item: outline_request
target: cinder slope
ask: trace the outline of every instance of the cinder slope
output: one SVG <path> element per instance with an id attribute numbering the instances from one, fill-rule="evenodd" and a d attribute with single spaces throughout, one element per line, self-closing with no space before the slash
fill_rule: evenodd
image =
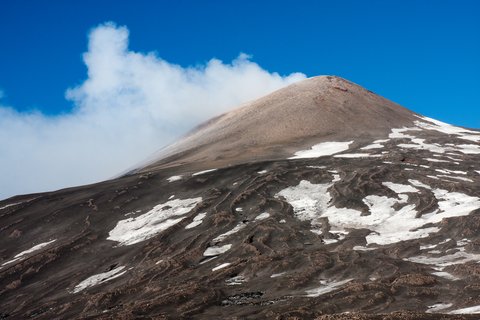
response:
<path id="1" fill-rule="evenodd" d="M 367 139 L 385 137 L 392 129 L 412 124 L 415 119 L 414 113 L 353 83 L 338 77 L 328 76 L 319 76 L 289 86 L 257 100 L 247 103 L 239 108 L 204 123 L 191 133 L 176 143 L 160 151 L 145 165 L 140 167 L 140 171 L 149 171 L 160 168 L 194 164 L 198 167 L 224 166 L 253 161 L 279 159 L 290 156 L 297 150 L 325 141 L 342 141 L 354 139 L 357 144 Z"/>

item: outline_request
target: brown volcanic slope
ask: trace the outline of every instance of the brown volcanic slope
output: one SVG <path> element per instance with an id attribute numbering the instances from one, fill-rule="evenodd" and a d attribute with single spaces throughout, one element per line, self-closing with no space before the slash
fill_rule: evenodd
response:
<path id="1" fill-rule="evenodd" d="M 0 202 L 0 319 L 371 319 L 479 319 L 480 303 L 480 132 L 451 126 L 416 115 L 347 81 L 331 77 L 319 77 L 291 86 L 209 122 L 168 150 L 149 166 L 120 178 L 92 185 L 39 194 L 18 196 Z M 313 144 L 318 146 L 304 158 L 288 159 L 297 151 L 310 149 Z"/>
<path id="2" fill-rule="evenodd" d="M 327 76 L 318 76 L 289 86 L 208 121 L 179 141 L 159 152 L 141 171 L 147 171 L 161 168 L 193 163 L 200 167 L 223 166 L 261 160 L 283 159 L 298 150 L 308 148 L 313 144 L 325 141 L 345 141 L 355 137 L 356 144 L 378 137 L 386 137 L 392 128 L 397 128 L 412 124 L 415 119 L 414 113 L 355 84 L 339 77 Z"/>

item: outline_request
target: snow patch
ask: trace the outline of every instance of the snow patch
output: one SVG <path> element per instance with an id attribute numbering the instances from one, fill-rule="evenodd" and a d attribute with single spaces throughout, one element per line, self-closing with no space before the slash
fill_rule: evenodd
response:
<path id="1" fill-rule="evenodd" d="M 391 182 L 383 182 L 382 184 L 390 189 L 396 193 L 406 193 L 411 192 L 415 193 L 420 191 L 419 190 L 409 185 L 400 184 Z"/>
<path id="2" fill-rule="evenodd" d="M 310 221 L 314 228 L 311 232 L 320 233 L 321 218 L 327 217 L 332 228 L 331 232 L 340 232 L 345 233 L 345 228 L 367 228 L 377 233 L 367 237 L 369 243 L 387 244 L 404 240 L 407 235 L 409 230 L 414 227 L 419 227 L 417 220 L 416 223 L 409 222 L 410 218 L 414 220 L 416 213 L 413 205 L 404 207 L 400 211 L 396 213 L 392 206 L 400 200 L 372 195 L 365 198 L 364 202 L 369 206 L 371 214 L 367 216 L 362 216 L 360 211 L 346 208 L 338 208 L 334 206 L 329 206 L 331 199 L 328 189 L 332 184 L 312 184 L 307 181 L 303 180 L 296 186 L 287 188 L 279 192 L 276 196 L 282 196 L 292 205 L 295 217 L 303 221 Z M 422 234 L 427 231 L 411 232 L 410 238 L 429 236 Z M 397 221 L 403 222 L 403 227 L 399 228 Z M 404 224 L 403 220 L 407 220 L 408 224 Z M 334 238 L 332 241 L 337 242 Z"/>
<path id="3" fill-rule="evenodd" d="M 455 176 L 443 175 L 438 175 L 438 177 L 448 178 L 462 181 L 470 182 L 474 182 L 474 181 L 468 178 Z"/>
<path id="4" fill-rule="evenodd" d="M 323 285 L 317 288 L 313 289 L 311 289 L 306 291 L 307 297 L 317 297 L 324 294 L 331 292 L 337 289 L 347 283 L 351 281 L 353 279 L 348 279 L 340 281 L 329 282 L 325 280 L 319 282 Z"/>
<path id="5" fill-rule="evenodd" d="M 391 130 L 393 131 L 389 134 L 389 138 L 394 139 L 401 139 L 405 138 L 412 139 L 416 137 L 409 135 L 403 133 L 403 132 L 410 131 L 418 131 L 421 129 L 415 128 L 409 128 L 403 127 L 405 128 L 395 128 Z"/>
<path id="6" fill-rule="evenodd" d="M 375 143 L 371 144 L 361 148 L 361 150 L 368 150 L 375 149 L 379 149 L 385 147 L 382 144 L 378 143 Z"/>
<path id="7" fill-rule="evenodd" d="M 414 186 L 426 189 L 431 190 L 431 187 L 430 186 L 423 183 L 417 180 L 411 179 L 409 179 L 408 182 Z"/>
<path id="8" fill-rule="evenodd" d="M 280 277 L 286 274 L 286 272 L 282 272 L 280 273 L 276 273 L 271 275 L 270 278 L 275 278 Z"/>
<path id="9" fill-rule="evenodd" d="M 480 142 L 480 132 L 478 132 L 453 126 L 430 118 L 418 116 L 421 119 L 430 123 L 428 123 L 421 121 L 415 121 L 416 127 L 410 128 L 399 128 L 393 129 L 388 138 L 405 139 L 410 139 L 412 142 L 397 145 L 402 148 L 421 150 L 427 150 L 436 153 L 445 153 L 448 151 L 452 151 L 461 152 L 465 154 L 480 154 L 480 146 L 472 144 L 463 144 L 459 145 L 449 144 L 442 146 L 439 144 L 433 144 L 425 143 L 425 139 L 420 139 L 408 134 L 404 134 L 404 132 L 409 131 L 434 130 L 447 134 L 452 135 L 452 134 L 458 136 L 458 138 L 475 142 Z M 426 160 L 433 162 L 445 162 L 445 160 L 441 160 L 429 158 Z"/>
<path id="10" fill-rule="evenodd" d="M 377 157 L 382 157 L 382 155 L 374 155 L 366 153 L 352 153 L 348 154 L 342 154 L 334 155 L 335 158 L 360 158 Z"/>
<path id="11" fill-rule="evenodd" d="M 453 163 L 458 164 L 460 164 L 458 163 L 463 161 L 463 159 L 454 158 L 450 156 L 445 156 L 445 157 L 454 161 L 456 161 Z"/>
<path id="12" fill-rule="evenodd" d="M 480 146 L 478 145 L 467 144 L 463 144 L 461 145 L 457 145 L 457 150 L 465 154 L 480 154 Z"/>
<path id="13" fill-rule="evenodd" d="M 457 192 L 448 192 L 447 190 L 439 189 L 433 190 L 435 197 L 439 200 L 438 205 L 443 214 L 437 214 L 434 216 L 443 216 L 435 219 L 438 223 L 442 219 L 447 217 L 460 216 L 464 216 L 477 209 L 480 208 L 480 198 L 472 196 Z"/>
<path id="14" fill-rule="evenodd" d="M 446 160 L 431 158 L 426 158 L 424 159 L 430 162 L 446 163 L 450 163 L 450 161 Z"/>
<path id="15" fill-rule="evenodd" d="M 451 238 L 448 238 L 439 243 L 440 244 L 444 244 L 452 240 Z"/>
<path id="16" fill-rule="evenodd" d="M 213 242 L 218 243 L 216 242 L 221 242 L 231 235 L 235 234 L 246 226 L 246 223 L 241 222 L 238 224 L 232 229 L 220 235 L 213 239 Z"/>
<path id="17" fill-rule="evenodd" d="M 210 169 L 197 172 L 192 174 L 192 176 L 196 176 L 205 174 L 206 173 L 212 172 L 217 170 L 216 168 L 214 169 Z"/>
<path id="18" fill-rule="evenodd" d="M 190 229 L 195 227 L 201 224 L 206 215 L 206 213 L 199 213 L 198 215 L 194 217 L 192 222 L 185 227 L 185 229 Z"/>
<path id="19" fill-rule="evenodd" d="M 222 264 L 221 264 L 213 268 L 212 271 L 216 271 L 226 267 L 232 264 L 230 263 L 224 263 Z"/>
<path id="20" fill-rule="evenodd" d="M 106 272 L 94 275 L 86 279 L 79 284 L 74 288 L 73 293 L 77 293 L 89 287 L 112 280 L 122 275 L 127 271 L 121 271 L 126 268 L 124 267 L 126 266 L 121 266 Z"/>
<path id="21" fill-rule="evenodd" d="M 378 249 L 376 248 L 372 248 L 361 246 L 354 246 L 352 249 L 356 251 L 370 251 Z"/>
<path id="22" fill-rule="evenodd" d="M 211 256 L 211 257 L 204 260 L 199 263 L 201 265 L 209 262 L 219 257 L 217 256 L 219 255 L 214 255 L 216 256 Z"/>
<path id="23" fill-rule="evenodd" d="M 196 198 L 182 199 L 174 199 L 162 204 L 156 206 L 151 210 L 144 214 L 136 217 L 118 221 L 117 225 L 109 233 L 109 237 L 106 239 L 118 242 L 120 246 L 125 245 L 131 245 L 151 238 L 181 221 L 186 218 L 185 214 L 191 211 L 202 200 L 201 196 Z"/>
<path id="24" fill-rule="evenodd" d="M 441 173 L 450 174 L 460 174 L 465 175 L 468 173 L 464 171 L 455 170 L 443 169 L 434 169 L 437 171 Z"/>
<path id="25" fill-rule="evenodd" d="M 432 274 L 436 276 L 444 278 L 450 280 L 455 281 L 461 279 L 447 272 L 441 271 L 437 271 L 439 272 L 433 272 Z"/>
<path id="26" fill-rule="evenodd" d="M 420 250 L 427 250 L 435 248 L 438 245 L 436 244 L 433 244 L 429 245 L 422 245 L 420 246 Z"/>
<path id="27" fill-rule="evenodd" d="M 469 253 L 465 252 L 464 248 L 460 247 L 456 253 L 450 254 L 438 257 L 424 256 L 417 256 L 405 258 L 405 260 L 412 262 L 423 264 L 436 266 L 438 270 L 442 270 L 446 267 L 451 265 L 462 264 L 471 261 L 480 261 L 480 254 Z"/>
<path id="28" fill-rule="evenodd" d="M 454 126 L 428 117 L 418 116 L 421 119 L 431 123 L 427 123 L 420 121 L 415 121 L 415 123 L 418 127 L 429 130 L 435 130 L 446 134 L 453 135 L 457 135 L 461 139 L 468 140 L 476 142 L 480 142 L 480 132 L 470 130 Z"/>
<path id="29" fill-rule="evenodd" d="M 366 237 L 367 243 L 376 243 L 382 245 L 394 243 L 404 240 L 416 239 L 426 237 L 431 233 L 440 230 L 437 228 L 419 228 L 427 222 L 416 218 L 416 214 L 415 205 L 407 205 L 397 211 L 392 207 L 396 204 L 401 202 L 396 199 L 390 198 L 383 196 L 371 195 L 364 198 L 364 203 L 369 207 L 370 215 L 357 218 L 368 229 L 375 231 Z"/>
<path id="30" fill-rule="evenodd" d="M 412 143 L 406 143 L 398 144 L 399 147 L 407 149 L 424 150 L 430 151 L 430 152 L 443 154 L 449 151 L 453 151 L 460 152 L 466 154 L 480 154 L 480 145 L 466 144 L 456 145 L 452 144 L 448 144 L 444 146 L 436 144 L 425 143 L 425 139 L 416 138 L 412 136 L 408 135 L 400 134 L 402 138 L 406 138 L 410 139 Z M 429 158 L 430 162 L 433 159 Z M 439 162 L 438 160 L 433 162 Z"/>
<path id="31" fill-rule="evenodd" d="M 6 208 L 18 205 L 24 202 L 15 202 L 17 203 L 13 203 L 3 206 L 4 207 L 0 207 L 0 210 L 6 209 Z"/>
<path id="32" fill-rule="evenodd" d="M 436 313 L 445 309 L 449 308 L 454 304 L 450 303 L 440 303 L 436 304 L 433 305 L 429 306 L 428 307 L 428 311 L 427 309 L 426 313 Z"/>
<path id="33" fill-rule="evenodd" d="M 457 309 L 450 312 L 450 314 L 479 314 L 480 312 L 480 305 L 476 306 L 474 306 L 465 308 Z"/>
<path id="34" fill-rule="evenodd" d="M 254 219 L 255 221 L 262 220 L 266 219 L 270 217 L 270 214 L 266 212 L 264 213 L 262 213 L 259 215 Z"/>
<path id="35" fill-rule="evenodd" d="M 241 276 L 236 276 L 229 279 L 225 280 L 226 284 L 230 286 L 236 285 L 240 285 L 246 282 L 246 281 L 245 277 L 240 275 Z"/>
<path id="36" fill-rule="evenodd" d="M 39 250 L 43 248 L 56 241 L 56 239 L 36 245 L 29 249 L 21 252 L 14 256 L 13 259 L 6 262 L 1 265 L 3 266 L 9 264 L 22 259 L 27 255 L 34 252 Z"/>
<path id="37" fill-rule="evenodd" d="M 290 159 L 314 158 L 324 156 L 331 155 L 347 150 L 349 146 L 354 141 L 350 141 L 346 142 L 326 142 L 317 144 L 312 146 L 310 150 L 303 150 L 295 152 L 294 156 L 289 158 Z"/>
<path id="38" fill-rule="evenodd" d="M 325 166 L 318 166 L 308 165 L 307 168 L 320 169 L 324 169 L 327 167 Z"/>
<path id="39" fill-rule="evenodd" d="M 336 243 L 342 239 L 338 239 L 322 238 L 323 242 L 327 245 L 331 244 Z M 311 231 L 317 233 L 321 233 L 317 231 L 319 230 L 313 230 Z M 316 231 L 318 232 L 315 232 Z"/>
<path id="40" fill-rule="evenodd" d="M 227 245 L 220 246 L 216 246 L 208 247 L 203 254 L 205 256 L 216 256 L 224 253 L 228 251 L 232 246 L 232 244 L 225 244 Z"/>
<path id="41" fill-rule="evenodd" d="M 166 179 L 168 180 L 166 181 L 173 182 L 177 181 L 182 180 L 182 176 L 178 175 L 179 176 L 172 176 Z"/>
<path id="42" fill-rule="evenodd" d="M 280 191 L 276 196 L 277 197 L 282 196 L 293 206 L 295 217 L 302 221 L 311 221 L 319 216 L 318 208 L 325 210 L 331 198 L 328 192 L 329 184 L 313 184 L 303 179 L 297 186 L 289 187 Z"/>
<path id="43" fill-rule="evenodd" d="M 423 228 L 424 225 L 438 223 L 444 218 L 467 215 L 480 207 L 480 199 L 466 194 L 438 189 L 431 190 L 438 201 L 439 209 L 417 218 L 417 212 L 413 203 L 407 205 L 408 196 L 402 192 L 419 192 L 419 190 L 411 186 L 389 182 L 383 183 L 396 192 L 400 192 L 398 199 L 375 195 L 370 195 L 364 198 L 363 202 L 369 207 L 370 215 L 363 216 L 360 211 L 347 208 L 339 208 L 329 205 L 332 198 L 328 190 L 334 183 L 318 184 L 313 184 L 303 179 L 298 185 L 285 188 L 278 193 L 275 197 L 283 197 L 293 208 L 295 218 L 304 221 L 310 221 L 313 228 L 312 232 L 321 234 L 322 218 L 327 217 L 332 231 L 344 235 L 349 228 L 365 228 L 373 231 L 366 238 L 368 244 L 377 244 L 384 245 L 402 241 L 427 237 L 432 233 L 440 231 L 438 227 L 431 227 Z M 410 183 L 429 189 L 430 187 L 412 179 Z M 406 204 L 396 211 L 394 206 L 400 204 Z"/>
<path id="44" fill-rule="evenodd" d="M 414 143 L 406 144 L 398 144 L 399 147 L 409 149 L 422 150 L 426 150 L 435 153 L 442 153 L 442 154 L 446 152 L 446 150 L 451 150 L 451 148 L 442 147 L 436 144 L 433 144 L 425 143 L 425 139 L 412 139 L 411 141 Z"/>

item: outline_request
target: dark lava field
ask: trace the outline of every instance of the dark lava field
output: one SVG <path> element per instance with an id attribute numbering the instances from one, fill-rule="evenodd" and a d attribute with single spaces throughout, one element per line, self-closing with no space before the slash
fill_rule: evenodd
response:
<path id="1" fill-rule="evenodd" d="M 452 126 L 413 113 L 345 80 L 334 77 L 319 77 L 291 86 L 211 121 L 143 165 L 118 178 L 100 183 L 45 193 L 17 196 L 0 202 L 0 319 L 375 319 L 480 319 L 480 132 Z M 252 126 L 261 131 L 276 126 L 284 128 L 267 137 L 261 132 L 251 133 Z M 343 115 L 348 109 L 359 114 L 358 122 Z M 258 115 L 256 103 L 266 105 L 270 111 Z M 278 110 L 279 101 L 287 102 Z M 263 121 L 265 128 L 257 128 Z"/>

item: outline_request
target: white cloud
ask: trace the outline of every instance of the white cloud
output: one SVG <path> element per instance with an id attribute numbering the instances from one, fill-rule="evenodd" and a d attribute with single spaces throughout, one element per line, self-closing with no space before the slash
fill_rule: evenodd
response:
<path id="1" fill-rule="evenodd" d="M 256 98 L 306 77 L 299 73 L 284 76 L 266 71 L 243 54 L 228 64 L 214 58 L 202 66 L 184 67 L 163 60 L 153 53 L 141 53 L 128 50 L 129 30 L 109 23 L 94 28 L 89 35 L 89 47 L 83 58 L 88 69 L 88 77 L 81 85 L 67 90 L 66 97 L 72 101 L 75 107 L 71 113 L 52 117 L 38 113 L 20 113 L 6 106 L 0 106 L 0 199 L 17 194 L 44 191 L 107 179 L 141 161 L 164 145 L 179 137 L 200 122 L 230 109 L 246 101 Z"/>

